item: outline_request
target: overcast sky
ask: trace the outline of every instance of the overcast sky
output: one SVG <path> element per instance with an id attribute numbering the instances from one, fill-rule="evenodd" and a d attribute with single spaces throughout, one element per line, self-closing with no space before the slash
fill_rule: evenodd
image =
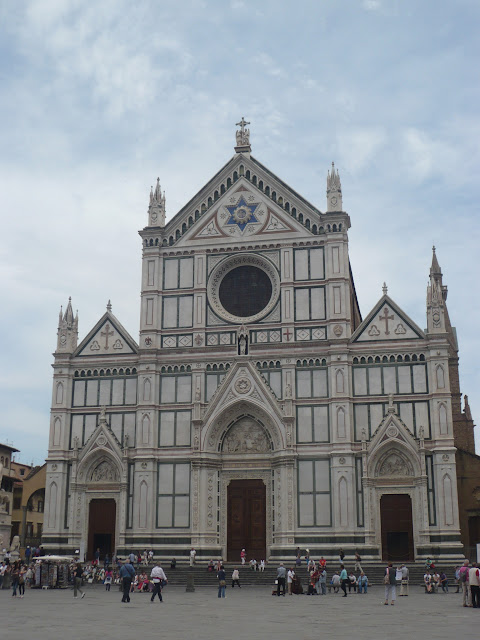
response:
<path id="1" fill-rule="evenodd" d="M 333 159 L 341 174 L 344 208 L 351 214 L 350 257 L 362 313 L 365 317 L 381 295 L 381 284 L 386 280 L 390 296 L 422 327 L 426 326 L 425 297 L 433 243 L 449 289 L 448 308 L 459 337 L 462 391 L 468 395 L 475 419 L 480 420 L 479 247 L 479 3 L 475 0 L 277 0 L 155 1 L 0 0 L 0 150 L 1 174 L 0 297 L 1 302 L 0 439 L 22 450 L 17 459 L 41 464 L 47 452 L 53 361 L 59 308 L 72 296 L 82 339 L 102 315 L 109 298 L 120 321 L 138 340 L 141 244 L 137 231 L 147 224 L 148 191 L 158 175 L 166 192 L 168 218 L 174 215 L 233 154 L 235 123 L 243 116 L 250 121 L 253 155 L 320 209 L 325 210 L 326 173 Z"/>

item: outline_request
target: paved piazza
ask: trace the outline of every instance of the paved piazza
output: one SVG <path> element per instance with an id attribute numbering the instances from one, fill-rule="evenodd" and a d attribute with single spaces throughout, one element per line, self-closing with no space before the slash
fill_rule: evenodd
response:
<path id="1" fill-rule="evenodd" d="M 85 599 L 74 600 L 72 590 L 28 590 L 24 599 L 12 599 L 10 591 L 0 590 L 0 609 L 2 613 L 2 637 L 10 637 L 9 630 L 18 639 L 54 640 L 66 637 L 121 640 L 157 636 L 198 640 L 209 640 L 213 637 L 242 639 L 263 637 L 311 639 L 327 632 L 327 637 L 384 639 L 386 629 L 389 640 L 404 639 L 408 633 L 413 640 L 422 638 L 453 639 L 461 632 L 463 638 L 477 637 L 480 626 L 480 610 L 462 607 L 460 593 L 425 595 L 420 587 L 411 588 L 409 597 L 398 598 L 395 607 L 383 605 L 383 587 L 373 587 L 367 595 L 350 594 L 345 600 L 341 595 L 272 597 L 266 587 L 228 588 L 226 600 L 218 600 L 215 587 L 199 587 L 193 594 L 180 587 L 167 587 L 164 591 L 164 602 L 151 604 L 149 594 L 133 594 L 131 604 L 121 604 L 121 593 L 115 589 L 108 593 L 101 586 L 87 587 Z"/>

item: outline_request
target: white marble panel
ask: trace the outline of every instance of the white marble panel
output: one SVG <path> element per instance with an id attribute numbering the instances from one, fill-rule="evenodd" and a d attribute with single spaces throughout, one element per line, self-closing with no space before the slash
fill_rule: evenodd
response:
<path id="1" fill-rule="evenodd" d="M 180 288 L 186 288 L 193 287 L 193 258 L 185 258 L 180 260 Z"/>
<path id="2" fill-rule="evenodd" d="M 183 296 L 179 298 L 179 318 L 178 327 L 191 327 L 193 322 L 193 296 Z"/>
<path id="3" fill-rule="evenodd" d="M 124 397 L 124 379 L 114 379 L 112 382 L 112 405 L 122 405 Z"/>
<path id="4" fill-rule="evenodd" d="M 175 413 L 162 411 L 160 414 L 159 444 L 160 447 L 166 447 L 174 445 L 174 431 Z"/>
<path id="5" fill-rule="evenodd" d="M 412 365 L 413 372 L 414 390 L 415 393 L 426 393 L 427 389 L 426 380 L 426 369 L 425 365 Z"/>
<path id="6" fill-rule="evenodd" d="M 86 381 L 76 380 L 74 382 L 74 387 L 73 406 L 84 406 L 85 390 Z"/>
<path id="7" fill-rule="evenodd" d="M 176 289 L 178 286 L 178 259 L 165 259 L 164 264 L 164 283 L 165 289 Z"/>
<path id="8" fill-rule="evenodd" d="M 98 380 L 89 380 L 87 383 L 87 391 L 86 406 L 97 406 L 98 402 Z"/>
<path id="9" fill-rule="evenodd" d="M 411 384 L 411 372 L 409 366 L 398 366 L 398 393 L 412 393 Z"/>

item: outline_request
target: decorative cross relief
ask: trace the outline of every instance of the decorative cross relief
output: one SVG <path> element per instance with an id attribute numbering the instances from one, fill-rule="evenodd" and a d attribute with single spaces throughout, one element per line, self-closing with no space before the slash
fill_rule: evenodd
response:
<path id="1" fill-rule="evenodd" d="M 388 321 L 394 319 L 394 316 L 388 314 L 388 309 L 386 306 L 383 311 L 383 315 L 380 315 L 379 318 L 380 321 L 385 321 L 385 334 L 388 335 L 390 334 L 389 328 Z"/>
<path id="2" fill-rule="evenodd" d="M 108 351 L 109 346 L 108 342 L 109 340 L 109 336 L 113 336 L 114 334 L 114 330 L 110 331 L 111 328 L 109 323 L 108 322 L 105 326 L 105 331 L 101 331 L 101 336 L 106 338 L 105 339 L 105 344 L 104 349 Z"/>

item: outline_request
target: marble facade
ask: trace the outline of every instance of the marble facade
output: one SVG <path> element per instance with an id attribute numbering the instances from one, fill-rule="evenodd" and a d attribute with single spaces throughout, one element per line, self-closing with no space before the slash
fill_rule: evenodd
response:
<path id="1" fill-rule="evenodd" d="M 147 226 L 140 231 L 143 252 L 139 342 L 132 339 L 110 308 L 80 343 L 71 304 L 60 314 L 54 370 L 43 545 L 46 550 L 70 552 L 83 547 L 88 555 L 99 540 L 120 554 L 151 546 L 157 556 L 181 557 L 194 545 L 199 558 L 230 555 L 229 484 L 234 480 L 261 480 L 265 487 L 263 522 L 266 558 L 290 557 L 295 546 L 328 556 L 340 547 L 376 559 L 390 554 L 381 497 L 401 495 L 411 502 L 409 540 L 411 560 L 430 555 L 456 557 L 461 552 L 449 367 L 452 348 L 446 294 L 435 252 L 427 295 L 427 330 L 422 330 L 388 294 L 386 287 L 372 311 L 362 321 L 348 256 L 349 215 L 343 209 L 340 176 L 333 166 L 328 173 L 326 213 L 318 210 L 251 156 L 249 132 L 242 118 L 233 158 L 167 223 L 160 181 L 150 195 Z M 95 519 L 92 503 L 110 508 L 111 528 Z"/>

